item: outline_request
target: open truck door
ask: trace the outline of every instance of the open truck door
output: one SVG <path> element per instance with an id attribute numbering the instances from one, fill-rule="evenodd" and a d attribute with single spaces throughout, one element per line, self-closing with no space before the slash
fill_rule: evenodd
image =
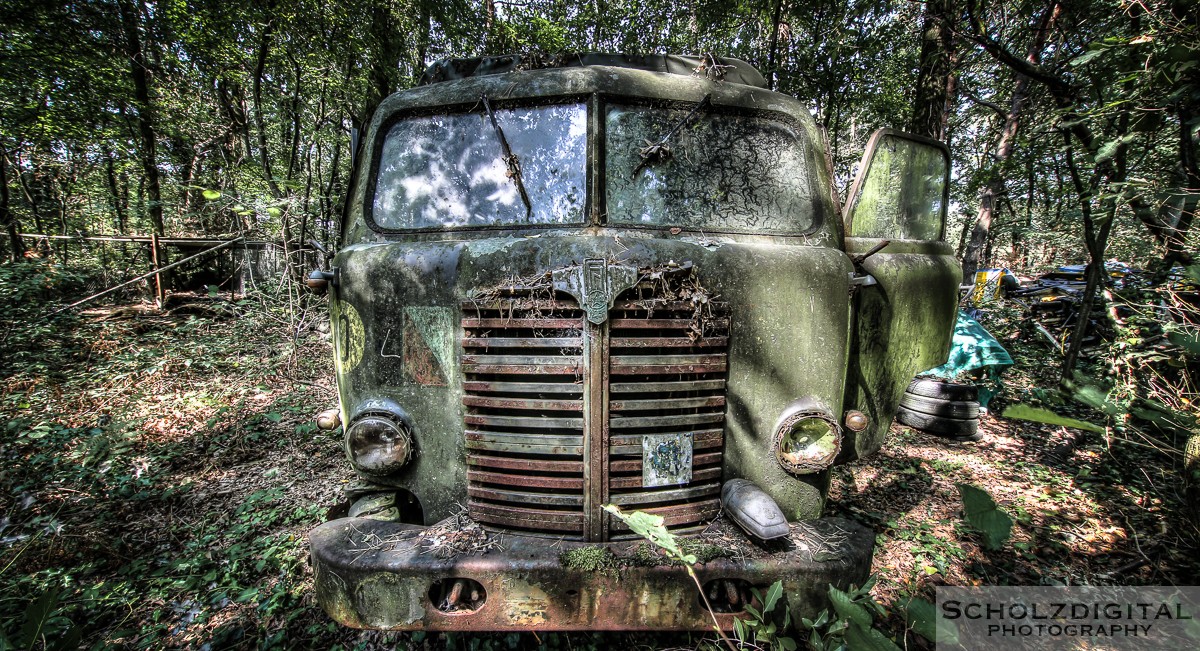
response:
<path id="1" fill-rule="evenodd" d="M 871 425 L 842 448 L 843 461 L 869 456 L 882 446 L 905 387 L 915 374 L 943 363 L 947 358 L 957 305 L 957 295 L 961 271 L 951 246 L 944 241 L 950 177 L 950 153 L 943 142 L 883 128 L 871 136 L 843 212 L 846 254 L 854 261 L 858 287 L 854 301 L 846 402 L 868 415 Z"/>

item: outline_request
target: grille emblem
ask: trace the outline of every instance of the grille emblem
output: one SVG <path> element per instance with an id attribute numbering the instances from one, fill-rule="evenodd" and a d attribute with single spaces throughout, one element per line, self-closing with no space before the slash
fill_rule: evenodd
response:
<path id="1" fill-rule="evenodd" d="M 606 260 L 599 258 L 592 258 L 584 261 L 583 265 L 555 270 L 552 275 L 554 289 L 569 294 L 574 297 L 585 310 L 587 321 L 597 325 L 605 322 L 617 296 L 637 283 L 639 276 L 637 268 L 620 265 L 609 265 Z"/>

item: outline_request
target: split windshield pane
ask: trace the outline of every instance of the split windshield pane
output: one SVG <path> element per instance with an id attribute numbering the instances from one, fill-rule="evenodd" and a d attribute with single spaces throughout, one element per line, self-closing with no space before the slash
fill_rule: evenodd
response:
<path id="1" fill-rule="evenodd" d="M 648 145 L 656 144 L 678 123 L 688 117 L 693 107 L 667 109 L 650 107 L 613 105 L 606 110 L 606 148 L 607 220 L 611 224 L 669 226 L 698 230 L 791 234 L 808 232 L 816 225 L 819 206 L 814 204 L 814 180 L 821 177 L 812 169 L 813 158 L 803 132 L 789 123 L 751 115 L 716 114 L 701 108 L 663 143 L 671 152 L 657 161 L 646 161 L 642 155 Z"/>
<path id="2" fill-rule="evenodd" d="M 515 181 L 507 175 L 502 145 L 485 112 L 404 118 L 389 129 L 383 144 L 372 207 L 372 217 L 377 226 L 387 229 L 443 228 L 498 225 L 580 224 L 584 222 L 587 112 L 583 104 L 572 104 L 495 110 L 496 119 L 521 167 L 521 175 L 533 209 L 528 213 Z"/>

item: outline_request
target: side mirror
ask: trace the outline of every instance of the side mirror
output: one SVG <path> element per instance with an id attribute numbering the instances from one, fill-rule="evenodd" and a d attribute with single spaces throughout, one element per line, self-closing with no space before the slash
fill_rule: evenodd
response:
<path id="1" fill-rule="evenodd" d="M 847 237 L 874 239 L 934 241 L 943 239 L 948 201 L 950 173 L 949 151 L 944 143 L 911 134 L 883 129 L 872 135 L 845 208 L 844 219 Z"/>
<path id="2" fill-rule="evenodd" d="M 338 287 L 338 274 L 336 268 L 330 271 L 315 270 L 309 274 L 305 282 L 308 288 L 316 293 L 325 293 L 329 286 Z"/>

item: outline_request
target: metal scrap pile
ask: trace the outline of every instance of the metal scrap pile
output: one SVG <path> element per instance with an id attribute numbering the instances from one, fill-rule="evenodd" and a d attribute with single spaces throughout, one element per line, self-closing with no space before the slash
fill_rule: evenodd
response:
<path id="1" fill-rule="evenodd" d="M 1086 267 L 1082 265 L 1061 266 L 1032 280 L 1022 280 L 1007 269 L 991 269 L 978 272 L 971 300 L 977 304 L 1001 294 L 1022 306 L 1029 312 L 1032 327 L 1054 347 L 1065 349 L 1078 321 L 1078 309 L 1086 288 Z M 1111 298 L 1111 291 L 1140 286 L 1143 282 L 1142 273 L 1121 262 L 1108 262 L 1105 266 L 1107 272 L 1104 285 L 1100 289 L 1083 341 L 1084 345 L 1096 343 L 1108 336 L 1103 318 L 1097 318 L 1103 305 Z"/>

